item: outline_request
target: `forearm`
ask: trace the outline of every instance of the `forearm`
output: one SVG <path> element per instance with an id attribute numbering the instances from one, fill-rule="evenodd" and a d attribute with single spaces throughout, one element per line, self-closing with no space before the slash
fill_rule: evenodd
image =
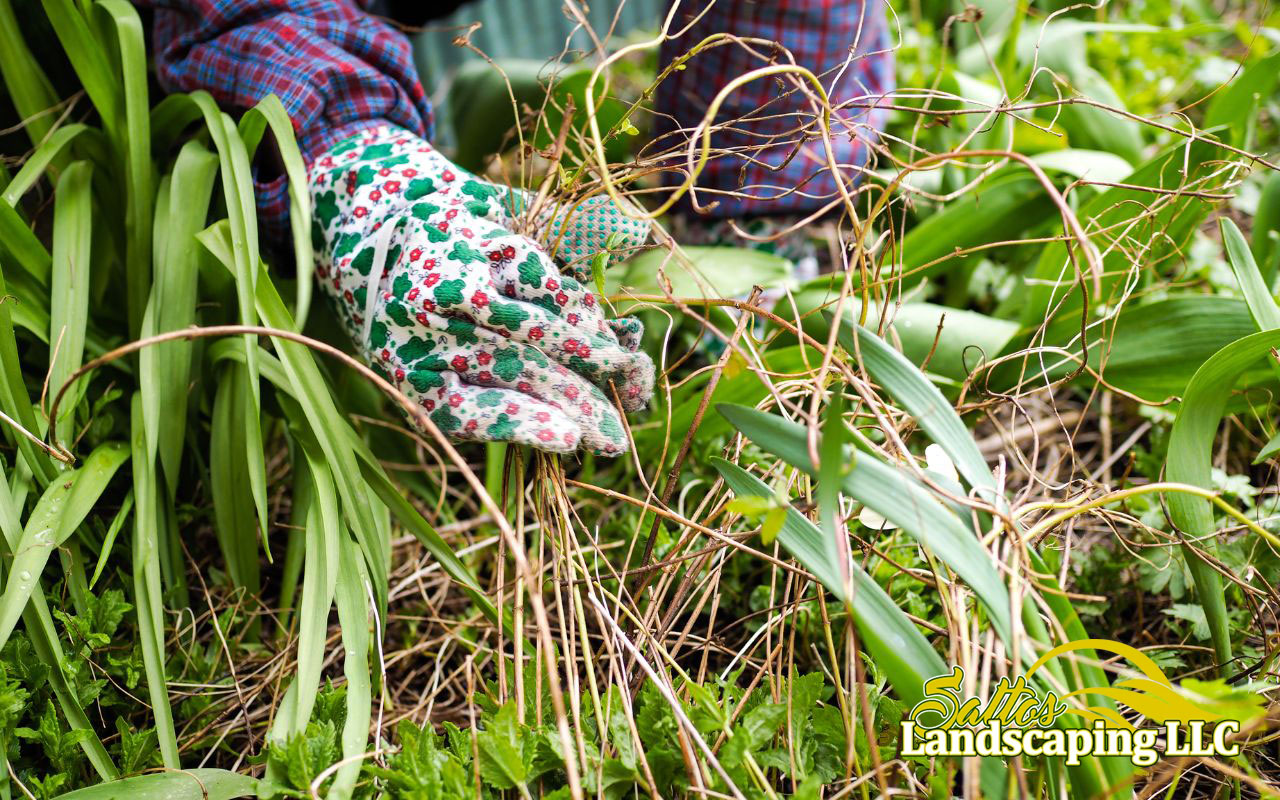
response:
<path id="1" fill-rule="evenodd" d="M 157 77 L 167 91 L 208 91 L 223 108 L 233 112 L 251 108 L 269 94 L 278 95 L 292 121 L 297 141 L 308 164 L 343 138 L 381 124 L 392 124 L 424 137 L 430 134 L 431 110 L 413 63 L 408 39 L 349 0 L 170 0 L 154 4 L 153 40 Z M 258 164 L 256 193 L 260 215 L 268 236 L 287 233 L 288 196 L 284 178 L 272 172 L 269 161 Z"/>
<path id="2" fill-rule="evenodd" d="M 668 64 L 714 33 L 774 41 L 786 48 L 798 64 L 819 77 L 833 106 L 843 106 L 833 118 L 831 144 L 845 180 L 854 180 L 883 121 L 883 112 L 873 108 L 893 87 L 893 65 L 884 7 L 879 0 L 762 0 L 720 0 L 682 36 L 663 44 L 660 63 Z M 724 99 L 715 122 L 733 124 L 712 134 L 712 147 L 718 154 L 698 176 L 696 202 L 715 217 L 810 212 L 830 204 L 838 194 L 809 98 L 790 84 L 782 91 L 776 78 L 760 78 L 737 88 Z M 769 64 L 758 56 L 768 48 L 752 45 L 756 54 L 733 42 L 701 51 L 660 85 L 657 96 L 658 148 L 674 152 L 670 165 L 684 167 L 689 134 L 701 123 L 710 103 L 732 79 Z M 703 8 L 699 4 L 678 15 L 672 29 L 680 30 Z M 686 196 L 681 205 L 688 211 L 694 198 Z M 671 181 L 683 180 L 684 172 L 672 172 Z M 783 63 L 780 53 L 773 61 Z"/>

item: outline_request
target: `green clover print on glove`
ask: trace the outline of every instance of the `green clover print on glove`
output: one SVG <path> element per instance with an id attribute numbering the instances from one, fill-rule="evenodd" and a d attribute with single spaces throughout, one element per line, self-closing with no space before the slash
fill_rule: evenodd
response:
<path id="1" fill-rule="evenodd" d="M 638 350 L 641 328 L 636 320 L 606 320 L 599 299 L 586 288 L 581 269 L 609 241 L 626 248 L 640 247 L 648 237 L 648 224 L 631 219 L 605 200 L 593 199 L 569 209 L 545 209 L 536 219 L 571 274 L 564 274 L 535 241 L 511 231 L 529 195 L 482 181 L 448 162 L 425 141 L 400 129 L 384 126 L 349 137 L 313 163 L 310 176 L 319 277 L 364 356 L 425 410 L 438 428 L 457 439 L 511 441 L 561 453 L 584 449 L 615 456 L 628 449 L 623 423 L 608 391 L 611 382 L 627 411 L 646 406 L 654 381 L 652 360 Z"/>

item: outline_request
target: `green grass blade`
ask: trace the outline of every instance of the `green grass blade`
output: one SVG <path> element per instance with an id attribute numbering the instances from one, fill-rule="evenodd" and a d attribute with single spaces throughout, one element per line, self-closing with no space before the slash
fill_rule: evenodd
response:
<path id="1" fill-rule="evenodd" d="M 1173 395 L 1181 395 L 1196 368 L 1225 345 L 1257 330 L 1243 299 L 1209 295 L 1180 295 L 1142 305 L 1123 307 L 1116 318 L 1091 329 L 1088 340 L 1088 365 L 1101 371 L 1109 385 L 1157 402 Z M 1076 357 L 1070 358 L 1045 353 L 1043 367 L 1039 360 L 1025 364 L 1029 373 L 1020 376 L 1024 366 L 1020 358 L 992 370 L 989 384 L 995 391 L 1009 391 L 1021 380 L 1047 381 L 1059 379 L 1078 367 L 1081 350 L 1079 316 L 1068 316 L 1053 322 L 1044 336 L 1044 344 L 1068 349 Z M 1247 377 L 1251 385 L 1255 379 L 1268 380 L 1273 376 L 1261 362 Z M 1006 355 L 1026 346 L 1026 338 L 1019 337 L 1006 350 Z"/>
<path id="2" fill-rule="evenodd" d="M 40 573 L 31 571 L 32 564 L 42 568 L 52 550 L 54 532 L 58 527 L 62 507 L 69 497 L 79 473 L 72 473 L 64 479 L 55 482 L 43 494 L 33 510 L 19 540 L 11 543 L 13 559 L 3 595 L 0 599 L 0 646 L 6 643 L 40 579 Z M 36 554 L 32 554 L 38 532 L 40 544 Z"/>
<path id="3" fill-rule="evenodd" d="M 45 173 L 52 162 L 60 156 L 79 135 L 89 130 L 88 126 L 81 124 L 71 124 L 60 128 L 36 147 L 23 163 L 22 167 L 0 195 L 0 199 L 16 208 L 22 197 Z"/>
<path id="4" fill-rule="evenodd" d="M 50 131 L 55 120 L 55 114 L 45 113 L 58 103 L 58 98 L 47 76 L 28 48 L 13 10 L 10 0 L 0 0 L 0 74 L 19 118 L 26 120 L 26 131 L 33 145 L 39 145 Z"/>
<path id="5" fill-rule="evenodd" d="M 382 467 L 366 448 L 356 448 L 362 478 L 401 525 L 419 541 L 436 560 L 447 575 L 458 584 L 480 611 L 491 621 L 499 622 L 497 609 L 469 569 L 424 517 L 389 479 Z"/>
<path id="6" fill-rule="evenodd" d="M 1259 330 L 1271 330 L 1280 328 L 1280 309 L 1264 281 L 1247 242 L 1237 225 L 1227 217 L 1219 217 L 1219 227 L 1230 265 L 1252 316 Z"/>
<path id="7" fill-rule="evenodd" d="M 1264 285 L 1273 286 L 1276 275 L 1276 244 L 1280 239 L 1280 173 L 1271 173 L 1265 181 L 1252 222 L 1251 241 L 1252 252 L 1263 276 Z"/>
<path id="8" fill-rule="evenodd" d="M 329 618 L 333 602 L 341 555 L 342 520 L 333 476 L 322 454 L 305 442 L 301 446 L 315 493 L 307 524 L 301 600 L 298 613 L 299 626 L 295 705 L 292 723 L 282 730 L 273 731 L 273 735 L 285 738 L 305 730 L 321 680 Z"/>
<path id="9" fill-rule="evenodd" d="M 900 353 L 871 331 L 846 321 L 837 334 L 837 341 L 847 353 L 858 354 L 867 372 L 950 458 L 961 476 L 978 492 L 979 497 L 1005 511 L 1008 506 L 984 457 L 960 417 L 935 385 Z M 1028 559 L 1036 575 L 1041 597 L 1053 613 L 1069 641 L 1089 638 L 1074 607 L 1062 591 L 1056 578 L 1034 547 L 1027 547 Z M 1110 682 L 1102 669 L 1093 665 L 1094 653 L 1083 652 L 1075 671 L 1060 671 L 1053 662 L 1048 667 L 1073 688 L 1104 686 Z M 1039 642 L 1048 644 L 1053 641 L 1041 617 L 1041 611 L 1030 596 L 1024 606 L 1022 618 L 1029 633 Z M 1123 777 L 1132 773 L 1132 765 L 1119 759 L 1106 759 L 1105 767 Z M 1094 701 L 1108 707 L 1115 707 L 1110 698 L 1100 697 Z"/>
<path id="10" fill-rule="evenodd" d="M 280 590 L 278 603 L 280 608 L 278 630 L 282 636 L 291 630 L 296 611 L 298 582 L 301 574 L 306 544 L 307 521 L 311 512 L 310 508 L 314 501 L 310 477 L 305 469 L 295 469 L 292 487 L 292 506 L 290 510 L 290 527 L 287 533 L 286 555 L 281 567 Z"/>
<path id="11" fill-rule="evenodd" d="M 258 781 L 252 777 L 220 769 L 201 768 L 172 772 L 161 772 L 132 777 L 80 789 L 61 795 L 59 800 L 176 800 L 233 800 L 237 798 L 256 797 L 258 793 Z"/>
<path id="12" fill-rule="evenodd" d="M 954 270 L 960 261 L 942 259 L 958 250 L 1015 238 L 1023 232 L 1049 219 L 1057 211 L 1037 178 L 1021 168 L 1002 171 L 993 175 L 972 191 L 950 202 L 915 226 L 904 236 L 898 249 L 906 286 L 911 286 L 940 271 Z"/>
<path id="13" fill-rule="evenodd" d="M 1250 122 L 1257 116 L 1259 104 L 1273 96 L 1280 77 L 1280 51 L 1277 51 L 1248 66 L 1223 89 L 1215 93 L 1210 102 L 1205 117 L 1203 128 L 1211 128 L 1224 125 L 1230 127 L 1232 144 L 1243 147 L 1252 147 L 1246 140 L 1246 132 Z"/>
<path id="14" fill-rule="evenodd" d="M 151 143 L 153 154 L 158 158 L 171 151 L 177 142 L 187 131 L 190 125 L 203 115 L 202 107 L 196 104 L 188 94 L 174 93 L 166 96 L 152 108 L 150 117 Z"/>
<path id="15" fill-rule="evenodd" d="M 854 462 L 845 462 L 845 433 L 844 420 L 845 402 L 842 384 L 836 384 L 833 389 L 833 395 L 824 413 L 818 482 L 816 493 L 822 535 L 829 562 L 836 567 L 844 584 L 849 578 L 849 554 L 846 531 L 840 523 L 839 490 L 845 473 L 856 466 Z M 853 457 L 857 457 L 855 449 Z"/>
<path id="16" fill-rule="evenodd" d="M 290 221 L 296 273 L 296 298 L 294 312 L 297 331 L 305 327 L 313 290 L 314 258 L 311 234 L 311 206 L 306 167 L 296 141 L 292 124 L 282 103 L 275 94 L 270 94 L 242 116 L 238 129 L 250 158 L 254 154 L 266 128 L 270 127 L 288 179 L 290 203 Z"/>
<path id="17" fill-rule="evenodd" d="M 260 587 L 258 536 L 246 461 L 245 427 L 241 398 L 245 392 L 246 371 L 243 363 L 234 363 L 221 371 L 213 404 L 209 444 L 209 478 L 215 530 L 228 572 L 235 586 L 255 594 Z"/>
<path id="18" fill-rule="evenodd" d="M 1225 216 L 1219 218 L 1220 231 L 1231 267 L 1258 330 L 1265 331 L 1280 328 L 1280 309 L 1267 287 L 1266 279 L 1260 271 L 1253 254 L 1236 224 Z M 1259 451 L 1253 463 L 1257 465 L 1280 450 L 1280 433 L 1276 433 Z"/>
<path id="19" fill-rule="evenodd" d="M 997 491 L 993 475 L 967 428 L 938 388 L 925 377 L 917 367 L 873 332 L 845 319 L 837 335 L 837 341 L 847 353 L 859 356 L 869 375 L 911 415 L 932 440 L 944 449 L 962 476 L 990 502 L 1003 502 Z M 828 322 L 834 318 L 827 312 Z"/>
<path id="20" fill-rule="evenodd" d="M 133 490 L 136 504 L 132 556 L 134 600 L 148 692 L 161 754 L 165 766 L 171 769 L 180 769 L 177 739 L 167 688 L 163 609 L 160 570 L 160 524 L 159 491 L 154 462 L 149 460 L 140 394 L 134 393 L 131 404 L 133 477 Z"/>
<path id="21" fill-rule="evenodd" d="M 82 365 L 86 327 L 89 310 L 92 223 L 91 168 L 88 162 L 78 161 L 69 166 L 58 181 L 55 201 L 53 239 L 53 263 L 49 337 L 53 355 L 49 370 L 50 393 L 56 394 L 73 372 Z M 53 422 L 58 440 L 67 441 L 70 435 L 72 418 L 82 389 L 78 387 L 70 391 L 59 408 L 61 417 Z"/>
<path id="22" fill-rule="evenodd" d="M 873 579 L 856 563 L 851 563 L 853 594 L 847 600 L 862 642 L 880 669 L 885 672 L 901 700 L 909 707 L 923 697 L 923 682 L 929 678 L 946 673 L 947 667 L 917 627 Z M 777 539 L 790 553 L 838 597 L 844 598 L 845 588 L 840 574 L 827 559 L 826 535 L 796 510 L 789 509 Z M 739 467 L 720 458 L 711 461 L 735 495 L 768 498 L 774 493 L 766 484 Z"/>
<path id="23" fill-rule="evenodd" d="M 393 484 L 377 459 L 351 427 L 343 421 L 346 438 L 358 461 L 361 477 L 375 496 L 390 512 L 401 526 L 414 535 L 440 564 L 443 571 L 458 584 L 482 613 L 493 622 L 499 621 L 496 608 L 469 568 L 458 557 L 448 544 L 404 495 L 403 491 Z M 287 417 L 298 427 L 306 421 L 305 413 L 295 399 L 294 388 L 279 361 L 270 353 L 260 352 L 261 374 L 286 396 L 278 397 Z M 223 341 L 212 346 L 209 352 L 211 361 L 232 360 L 242 363 L 243 352 Z M 299 496 L 295 490 L 295 503 Z"/>
<path id="24" fill-rule="evenodd" d="M 859 451 L 853 468 L 845 476 L 841 484 L 844 493 L 862 503 L 918 540 L 967 582 L 985 607 L 999 635 L 1007 642 L 1011 634 L 1010 597 L 993 564 L 991 556 L 979 543 L 971 530 L 948 508 L 901 469 L 883 463 L 870 453 Z M 817 474 L 808 453 L 806 432 L 804 428 L 779 416 L 732 404 L 721 404 L 716 408 L 741 432 L 758 446 L 810 475 Z"/>
<path id="25" fill-rule="evenodd" d="M 104 125 L 110 132 L 124 120 L 120 110 L 123 100 L 115 71 L 111 69 L 110 61 L 81 11 L 69 0 L 43 0 L 43 5 L 50 22 L 87 95 L 103 119 Z"/>
<path id="26" fill-rule="evenodd" d="M 145 39 L 140 18 L 134 6 L 124 0 L 97 0 L 93 8 L 111 23 L 116 36 L 115 47 L 120 63 L 120 77 L 123 95 L 123 115 L 115 124 L 105 121 L 115 149 L 123 159 L 127 186 L 125 217 L 126 247 L 125 264 L 127 305 L 131 334 L 139 334 L 151 278 L 151 243 L 152 205 L 154 197 L 153 174 L 150 150 L 150 110 Z"/>
<path id="27" fill-rule="evenodd" d="M 372 704 L 369 655 L 370 643 L 370 591 L 366 588 L 368 577 L 357 544 L 348 537 L 344 537 L 335 594 L 345 656 L 343 667 L 347 694 L 347 711 L 341 736 L 343 758 L 350 760 L 337 770 L 327 796 L 336 800 L 347 800 L 351 797 L 362 766 L 359 756 L 367 751 Z"/>
<path id="28" fill-rule="evenodd" d="M 114 474 L 129 456 L 127 447 L 118 443 L 107 443 L 96 448 L 85 461 L 81 468 L 54 482 L 42 496 L 23 531 L 15 551 L 4 593 L 0 598 L 0 649 L 7 642 L 12 631 L 55 548 L 61 546 L 91 511 Z"/>
<path id="29" fill-rule="evenodd" d="M 195 323 L 199 264 L 204 252 L 194 236 L 205 227 L 217 166 L 217 158 L 197 141 L 191 141 L 183 146 L 174 165 L 168 191 L 160 193 L 166 202 L 157 208 L 156 232 L 165 231 L 165 245 L 153 248 L 161 268 L 156 270 L 151 292 L 147 335 L 185 328 Z M 171 487 L 178 484 L 182 446 L 187 426 L 187 402 L 193 345 L 189 342 L 178 341 L 144 348 L 139 355 L 140 381 L 150 449 L 156 454 Z"/>
<path id="30" fill-rule="evenodd" d="M 12 205 L 0 202 L 0 254 L 6 255 L 25 270 L 42 285 L 48 285 L 51 269 L 51 257 L 48 251 L 31 230 Z"/>
<path id="31" fill-rule="evenodd" d="M 31 432 L 43 432 L 43 426 L 38 422 L 22 376 L 22 369 L 10 310 L 15 304 L 6 302 L 0 304 L 0 410 Z M 9 426 L 4 426 L 5 437 L 16 443 L 18 452 L 36 475 L 42 485 L 51 481 L 57 468 L 50 457 L 25 437 L 18 435 Z M 0 271 L 0 297 L 8 296 L 8 290 L 2 268 Z"/>
<path id="32" fill-rule="evenodd" d="M 22 612 L 24 627 L 36 654 L 49 668 L 48 680 L 60 707 L 72 730 L 84 731 L 80 744 L 98 775 L 105 780 L 113 780 L 118 773 L 107 752 L 66 678 L 69 668 L 67 660 L 61 648 L 51 615 L 37 579 L 33 579 L 34 587 L 29 600 Z M 22 535 L 17 512 L 21 502 L 11 495 L 7 479 L 0 470 L 0 531 L 3 535 L 3 549 L 11 555 L 18 552 Z"/>
<path id="33" fill-rule="evenodd" d="M 1044 245 L 1028 276 L 1034 281 L 1022 309 L 1021 324 L 1028 330 L 1039 328 L 1051 310 L 1060 318 L 1075 317 L 1075 328 L 1079 329 L 1079 314 L 1083 301 L 1063 243 L 1054 242 Z M 1128 186 L 1169 188 L 1204 177 L 1206 171 L 1217 168 L 1218 149 L 1210 142 L 1203 139 L 1173 145 L 1139 167 L 1122 182 Z M 1144 255 L 1143 263 L 1158 263 L 1169 254 L 1179 252 L 1209 210 L 1208 203 L 1192 195 L 1170 201 L 1143 226 L 1161 232 L 1161 236 Z M 1075 213 L 1085 230 L 1112 230 L 1114 237 L 1128 228 L 1136 206 L 1147 207 L 1151 195 L 1141 188 L 1113 187 L 1092 197 Z M 1101 295 L 1097 297 L 1089 275 L 1091 308 L 1108 302 L 1112 292 L 1126 278 L 1131 265 L 1126 247 L 1112 247 L 1102 258 L 1105 275 L 1100 277 Z M 1106 241 L 1095 235 L 1093 244 L 1101 251 L 1108 250 Z M 1218 183 L 1203 181 L 1195 186 L 1199 191 L 1208 191 Z M 1075 257 L 1083 271 L 1088 268 L 1084 253 L 1075 252 Z"/>
<path id="34" fill-rule="evenodd" d="M 1280 331 L 1270 330 L 1256 333 L 1229 344 L 1201 365 L 1187 385 L 1179 411 L 1171 430 L 1166 459 L 1166 475 L 1169 480 L 1213 489 L 1211 456 L 1214 440 L 1233 388 L 1242 373 L 1267 358 L 1272 348 L 1280 344 Z M 1232 658 L 1230 630 L 1221 575 L 1198 556 L 1189 545 L 1183 546 L 1209 626 L 1214 651 L 1221 668 L 1225 669 Z M 1212 554 L 1217 549 L 1211 537 L 1215 528 L 1212 506 L 1208 500 L 1183 493 L 1171 493 L 1167 500 L 1172 521 L 1184 535 Z"/>
<path id="35" fill-rule="evenodd" d="M 240 324 L 256 325 L 255 289 L 258 275 L 258 244 L 257 221 L 249 159 L 244 143 L 230 117 L 220 111 L 215 101 L 207 92 L 199 91 L 185 96 L 203 118 L 219 158 L 223 197 L 228 216 L 225 224 L 229 228 L 226 239 L 228 259 L 225 263 L 234 275 Z M 262 457 L 260 424 L 257 418 L 261 403 L 255 336 L 244 336 L 244 344 L 249 381 L 244 401 L 246 409 L 246 440 L 251 444 L 258 442 L 248 465 L 255 506 L 261 528 L 265 533 L 269 524 L 266 506 L 265 464 Z"/>
<path id="36" fill-rule="evenodd" d="M 116 539 L 128 519 L 133 507 L 133 493 L 131 488 L 126 495 L 117 513 L 113 518 L 104 537 L 103 543 L 99 549 L 99 556 L 92 576 L 89 582 L 90 590 L 95 585 L 110 561 Z"/>
<path id="37" fill-rule="evenodd" d="M 339 475 L 356 475 L 359 469 L 350 441 L 340 433 L 348 424 L 337 408 L 328 385 L 308 348 L 298 343 L 277 339 L 275 345 L 289 382 L 332 472 Z M 385 609 L 390 544 L 374 535 L 376 524 L 368 497 L 348 480 L 338 481 L 338 489 L 349 528 L 354 532 L 368 563 L 379 609 Z M 286 330 L 294 329 L 293 321 L 265 270 L 257 284 L 258 310 L 264 322 L 271 327 Z M 231 239 L 229 227 L 223 222 L 203 231 L 198 238 L 224 265 L 230 268 Z"/>

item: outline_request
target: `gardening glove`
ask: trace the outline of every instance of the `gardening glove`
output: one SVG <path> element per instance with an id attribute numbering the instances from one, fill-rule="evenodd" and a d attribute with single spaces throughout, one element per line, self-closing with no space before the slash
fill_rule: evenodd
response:
<path id="1" fill-rule="evenodd" d="M 652 394 L 654 371 L 651 359 L 637 349 L 642 331 L 637 320 L 605 320 L 600 300 L 586 288 L 589 257 L 610 241 L 619 248 L 643 245 L 649 227 L 626 216 L 609 202 L 589 201 L 575 208 L 546 214 L 539 221 L 567 264 L 584 266 L 565 275 L 533 239 L 511 232 L 528 198 L 523 193 L 485 182 L 450 163 L 422 138 L 395 127 L 382 126 L 345 139 L 315 161 L 310 170 L 318 276 L 337 306 L 359 349 L 371 363 L 428 412 L 435 425 L 455 439 L 516 442 L 555 452 L 571 452 L 579 447 L 605 455 L 621 455 L 628 447 L 621 420 L 607 390 L 611 380 L 626 411 L 643 409 Z"/>

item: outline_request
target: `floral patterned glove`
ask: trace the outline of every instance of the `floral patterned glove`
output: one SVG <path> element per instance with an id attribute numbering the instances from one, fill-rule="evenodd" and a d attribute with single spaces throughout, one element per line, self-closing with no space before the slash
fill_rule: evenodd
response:
<path id="1" fill-rule="evenodd" d="M 621 455 L 628 447 L 619 415 L 606 391 L 611 380 L 626 411 L 642 409 L 651 397 L 655 371 L 649 356 L 637 350 L 642 331 L 636 319 L 605 320 L 599 299 L 584 286 L 585 274 L 563 274 L 533 239 L 510 231 L 525 199 L 522 193 L 482 181 L 450 163 L 422 138 L 388 125 L 348 137 L 314 162 L 310 172 L 318 277 L 336 303 L 362 354 L 424 408 L 438 428 L 457 439 L 517 442 L 560 453 L 582 448 L 606 455 Z M 539 219 L 567 264 L 587 264 L 612 235 L 620 247 L 639 247 L 647 238 L 648 226 L 624 216 L 612 203 L 592 201 Z"/>

